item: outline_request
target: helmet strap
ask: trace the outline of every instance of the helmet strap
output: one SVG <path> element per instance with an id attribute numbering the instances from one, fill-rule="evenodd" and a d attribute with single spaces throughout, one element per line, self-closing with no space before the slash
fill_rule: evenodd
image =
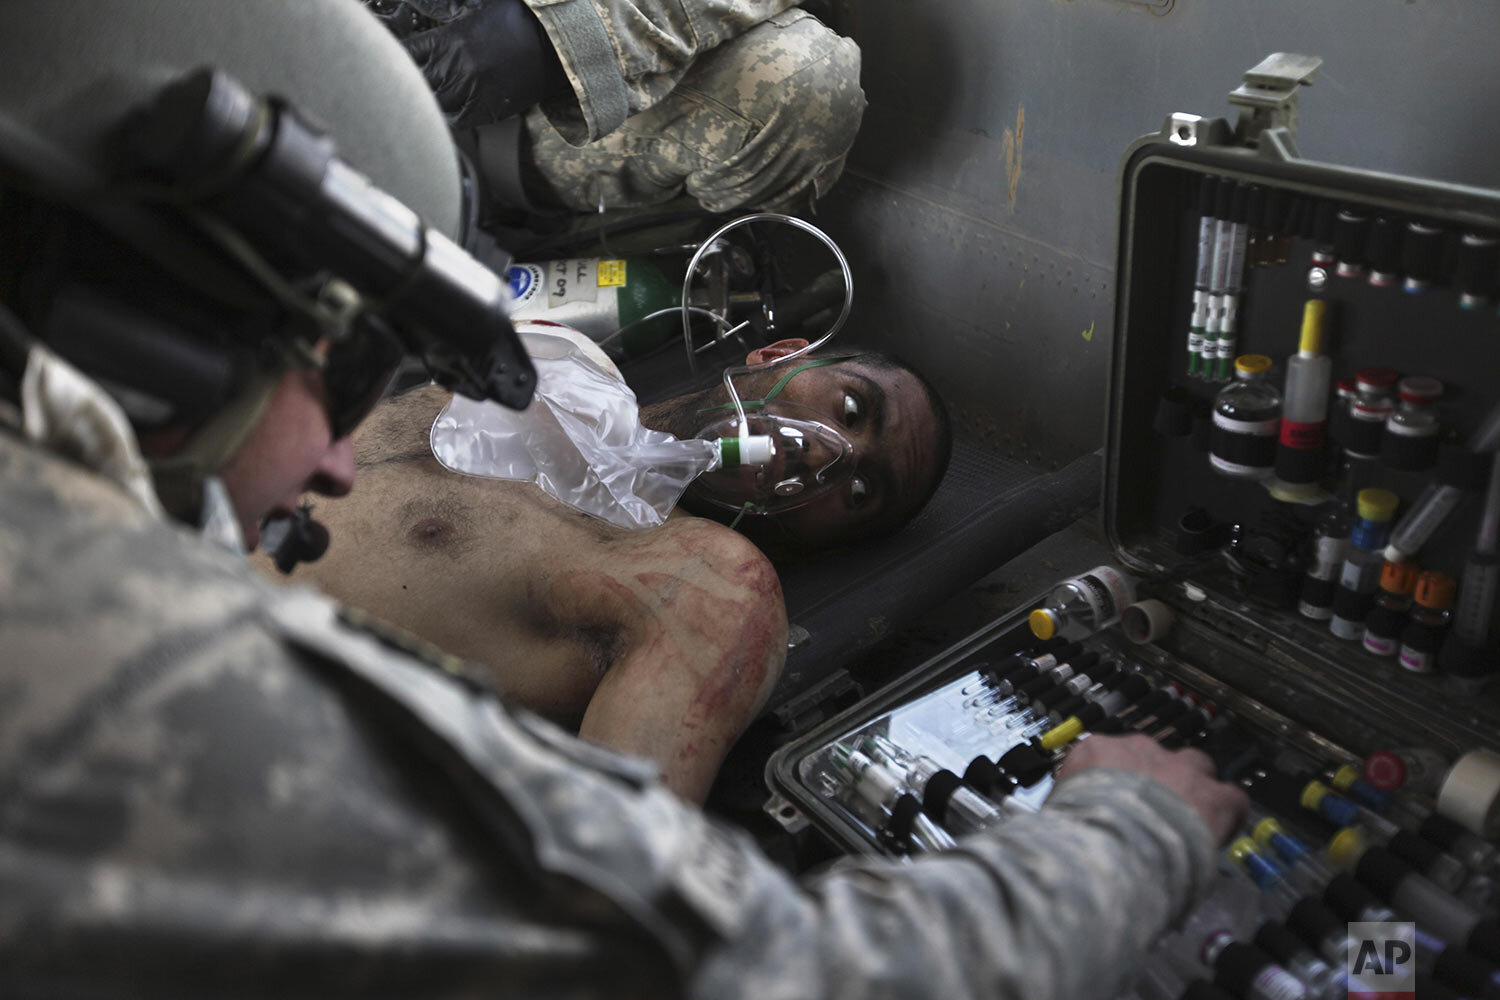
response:
<path id="1" fill-rule="evenodd" d="M 148 459 L 158 494 L 164 507 L 175 517 L 188 523 L 197 523 L 203 502 L 203 484 L 207 477 L 217 474 L 233 455 L 263 416 L 285 370 L 256 366 L 245 387 L 232 401 L 197 428 L 180 447 L 170 455 Z"/>
<path id="2" fill-rule="evenodd" d="M 777 396 L 794 376 L 805 370 L 833 364 L 859 357 L 859 354 L 844 354 L 812 360 L 797 366 L 786 373 L 763 398 L 756 400 L 746 400 L 741 404 L 747 409 L 761 408 Z M 734 409 L 733 402 L 703 408 L 697 411 L 701 414 Z"/>

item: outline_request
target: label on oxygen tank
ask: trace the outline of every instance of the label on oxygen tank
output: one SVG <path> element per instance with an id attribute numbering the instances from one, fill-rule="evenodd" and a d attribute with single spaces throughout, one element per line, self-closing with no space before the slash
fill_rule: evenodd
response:
<path id="1" fill-rule="evenodd" d="M 620 326 L 617 289 L 624 285 L 625 261 L 582 258 L 550 261 L 543 265 L 524 263 L 510 265 L 506 274 L 514 299 L 511 311 L 512 319 L 545 319 L 571 326 L 597 341 L 615 332 Z"/>
<path id="2" fill-rule="evenodd" d="M 565 259 L 549 262 L 546 278 L 547 304 L 550 309 L 557 309 L 575 302 L 596 302 L 599 298 L 599 282 L 597 276 L 598 261 L 591 259 Z"/>
<path id="3" fill-rule="evenodd" d="M 506 277 L 514 303 L 518 305 L 528 301 L 536 294 L 534 289 L 539 288 L 542 276 L 540 268 L 534 265 L 511 265 L 507 270 Z"/>
<path id="4" fill-rule="evenodd" d="M 512 319 L 544 320 L 568 325 L 589 337 L 616 357 L 637 357 L 680 334 L 680 315 L 676 313 L 677 290 L 656 265 L 641 259 L 574 258 L 534 263 L 517 263 L 508 268 L 506 275 L 514 300 L 511 310 Z"/>
<path id="5" fill-rule="evenodd" d="M 622 259 L 598 260 L 597 267 L 597 287 L 606 288 L 620 287 L 626 285 L 626 261 Z"/>

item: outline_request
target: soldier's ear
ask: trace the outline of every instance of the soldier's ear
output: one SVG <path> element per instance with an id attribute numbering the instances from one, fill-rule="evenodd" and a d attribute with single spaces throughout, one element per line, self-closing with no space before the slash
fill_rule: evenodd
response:
<path id="1" fill-rule="evenodd" d="M 746 363 L 750 365 L 756 365 L 779 359 L 804 348 L 809 345 L 809 341 L 802 338 L 787 338 L 753 350 L 747 354 Z"/>

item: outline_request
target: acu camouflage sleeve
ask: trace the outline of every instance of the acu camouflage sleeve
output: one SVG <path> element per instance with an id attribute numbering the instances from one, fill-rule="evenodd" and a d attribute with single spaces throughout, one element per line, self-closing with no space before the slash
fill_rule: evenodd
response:
<path id="1" fill-rule="evenodd" d="M 795 0 L 525 0 L 541 22 L 558 53 L 577 100 L 550 101 L 542 105 L 551 123 L 566 140 L 578 146 L 599 139 L 615 129 L 630 115 L 652 106 L 670 92 L 697 56 L 795 4 Z"/>
<path id="2" fill-rule="evenodd" d="M 1214 854 L 1207 828 L 1184 801 L 1157 783 L 1135 773 L 1102 770 L 1076 775 L 1058 787 L 1041 814 L 1012 820 L 996 833 L 969 838 L 957 850 L 902 866 L 869 861 L 841 868 L 797 891 L 763 871 L 722 886 L 737 922 L 730 943 L 709 956 L 698 971 L 693 993 L 703 998 L 820 996 L 832 998 L 997 997 L 1036 1000 L 1109 996 L 1134 968 L 1155 936 L 1181 915 L 1214 875 Z M 764 868 L 762 860 L 746 858 L 747 869 Z"/>
<path id="3" fill-rule="evenodd" d="M 463 696 L 431 675 L 394 663 L 372 672 L 351 664 L 379 687 L 391 692 L 502 795 L 514 823 L 525 827 L 537 870 L 590 884 L 655 939 L 690 995 L 712 1000 L 821 997 L 1055 1000 L 1111 995 L 1155 936 L 1181 915 L 1214 875 L 1214 852 L 1207 827 L 1184 800 L 1149 778 L 1129 772 L 1096 769 L 1061 783 L 1040 814 L 1012 819 L 995 832 L 969 838 L 956 850 L 907 865 L 868 859 L 800 886 L 767 859 L 745 833 L 719 827 L 631 768 L 632 762 L 584 743 L 533 717 L 505 712 L 483 697 Z"/>

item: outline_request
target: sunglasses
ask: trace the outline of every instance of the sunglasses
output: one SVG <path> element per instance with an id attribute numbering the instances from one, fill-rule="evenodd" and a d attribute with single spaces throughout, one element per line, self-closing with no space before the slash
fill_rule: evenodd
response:
<path id="1" fill-rule="evenodd" d="M 357 332 L 335 342 L 321 362 L 327 412 L 333 441 L 350 435 L 377 404 L 406 352 L 401 341 L 390 329 L 379 323 L 363 323 Z"/>

